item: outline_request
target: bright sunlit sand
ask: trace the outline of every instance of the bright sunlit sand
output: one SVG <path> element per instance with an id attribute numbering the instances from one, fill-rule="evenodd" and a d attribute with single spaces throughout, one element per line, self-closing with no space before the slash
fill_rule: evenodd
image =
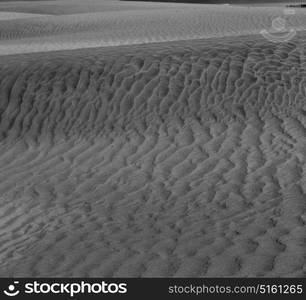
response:
<path id="1" fill-rule="evenodd" d="M 306 55 L 305 10 L 296 10 L 295 14 L 286 17 L 286 26 L 297 31 L 295 37 L 285 43 L 273 43 L 259 34 L 262 29 L 270 30 L 272 19 L 284 14 L 281 6 L 190 5 L 185 4 L 79 0 L 71 1 L 0 2 L 0 276 L 25 277 L 248 277 L 305 277 L 306 273 L 306 150 Z"/>
<path id="2" fill-rule="evenodd" d="M 0 45 L 0 55 L 8 54 L 34 52 L 112 46 L 184 40 L 229 36 L 237 36 L 251 34 L 258 34 L 263 29 L 268 29 L 273 19 L 282 13 L 284 7 L 280 6 L 270 7 L 257 7 L 226 5 L 213 5 L 164 3 L 108 1 L 97 2 L 97 0 L 90 1 L 91 5 L 84 6 L 84 1 L 78 0 L 59 1 L 45 2 L 35 1 L 35 10 L 26 9 L 22 11 L 27 12 L 39 11 L 39 16 L 34 14 L 18 20 L 14 19 L 1 20 Z M 288 25 L 298 30 L 304 30 L 306 26 L 306 10 L 299 10 L 291 17 Z M 65 14 L 58 14 L 63 6 Z M 1 12 L 5 16 L 9 16 L 8 12 Z M 3 7 L 3 9 L 13 9 L 10 7 Z M 46 17 L 40 14 L 47 13 Z M 27 8 L 27 3 L 22 6 Z M 17 10 L 21 11 L 19 5 Z"/>

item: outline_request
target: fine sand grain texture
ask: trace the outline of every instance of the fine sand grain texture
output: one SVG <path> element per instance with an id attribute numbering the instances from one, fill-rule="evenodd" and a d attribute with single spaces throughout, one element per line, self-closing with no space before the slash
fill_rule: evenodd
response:
<path id="1" fill-rule="evenodd" d="M 15 5 L 15 14 L 1 13 L 0 66 L 0 277 L 27 277 L 306 277 L 306 31 L 301 30 L 305 21 L 298 12 L 291 21 L 299 30 L 295 38 L 286 43 L 273 43 L 256 34 L 256 30 L 269 23 L 279 8 L 241 8 L 238 15 L 229 7 L 222 9 L 211 6 L 205 8 L 167 4 L 151 4 L 151 9 L 145 9 L 143 4 L 120 2 L 124 9 L 111 9 L 114 2 L 108 1 L 109 11 L 73 11 L 65 10 L 65 16 L 55 15 L 57 1 L 46 1 L 50 8 L 40 3 L 40 12 L 18 3 L 5 3 L 7 12 Z M 96 44 L 99 36 L 102 48 L 85 48 Z M 17 14 L 47 14 L 43 16 L 25 16 Z M 126 5 L 138 6 L 128 13 Z M 83 49 L 65 51 L 66 47 Z"/>
<path id="2" fill-rule="evenodd" d="M 291 43 L 277 45 L 260 38 L 218 39 L 102 49 L 2 57 L 1 63 L 1 106 L 0 191 L 1 197 L 0 276 L 21 276 L 231 276 L 306 276 L 305 248 L 306 208 L 305 198 L 306 144 L 305 69 L 301 57 L 306 34 L 301 34 Z"/>
<path id="3" fill-rule="evenodd" d="M 57 50 L 137 44 L 143 43 L 162 42 L 230 36 L 237 36 L 251 34 L 258 34 L 261 30 L 270 28 L 273 19 L 283 14 L 284 7 L 254 7 L 214 5 L 194 5 L 164 3 L 119 2 L 117 9 L 110 11 L 109 4 L 114 5 L 114 1 L 102 2 L 103 6 L 89 6 L 82 12 L 71 5 L 74 1 L 67 1 L 60 2 L 55 1 L 51 2 L 66 7 L 65 14 L 52 15 L 53 11 L 43 2 L 39 5 L 42 9 L 36 17 L 13 20 L 0 20 L 0 55 L 8 54 Z M 293 27 L 297 30 L 306 30 L 306 10 L 296 10 L 296 13 L 288 18 L 288 27 Z M 33 13 L 33 10 L 23 10 L 22 12 Z M 68 15 L 68 7 L 72 13 Z M 78 3 L 85 3 L 75 0 Z"/>

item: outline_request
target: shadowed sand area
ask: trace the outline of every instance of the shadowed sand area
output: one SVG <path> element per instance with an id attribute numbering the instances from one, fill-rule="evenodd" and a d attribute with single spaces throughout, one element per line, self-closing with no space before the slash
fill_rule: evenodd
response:
<path id="1" fill-rule="evenodd" d="M 305 104 L 306 72 L 304 59 L 306 40 L 305 32 L 300 32 L 296 38 L 286 44 L 273 44 L 258 36 L 201 40 L 7 56 L 0 57 L 0 213 L 0 276 L 108 276 L 112 277 L 209 276 L 293 276 L 302 277 L 306 275 L 305 241 L 306 218 L 306 109 Z"/>

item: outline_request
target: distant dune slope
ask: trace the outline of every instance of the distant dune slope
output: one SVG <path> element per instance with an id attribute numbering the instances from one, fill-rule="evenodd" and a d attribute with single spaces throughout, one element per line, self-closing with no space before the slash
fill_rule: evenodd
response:
<path id="1" fill-rule="evenodd" d="M 234 36 L 250 34 L 257 34 L 263 29 L 269 29 L 274 18 L 283 15 L 283 9 L 274 7 L 255 7 L 251 8 L 211 5 L 192 5 L 165 8 L 155 7 L 143 9 L 115 11 L 111 13 L 107 12 L 73 14 L 66 16 L 47 16 L 15 20 L 0 20 L 0 55 L 8 54 L 82 48 L 91 47 L 111 46 L 169 41 L 198 39 L 211 37 Z M 292 15 L 286 17 L 288 28 L 294 27 L 298 30 L 306 30 L 306 10 L 301 10 Z"/>
<path id="2" fill-rule="evenodd" d="M 305 95 L 306 88 L 305 34 L 286 44 L 274 44 L 253 37 L 171 43 L 4 57 L 0 58 L 0 199 L 0 276 L 158 276 L 305 276 L 306 182 L 306 118 Z"/>
<path id="3" fill-rule="evenodd" d="M 27 13 L 9 12 L 1 12 L 0 10 L 0 21 L 7 20 L 25 19 L 26 18 L 41 17 L 46 15 L 42 15 Z"/>
<path id="4" fill-rule="evenodd" d="M 143 3 L 138 1 L 134 2 L 126 2 L 118 0 L 57 0 L 45 1 L 36 0 L 34 1 L 6 1 L 0 2 L 0 11 L 7 11 L 29 13 L 47 14 L 58 15 L 65 15 L 82 13 L 114 11 L 132 10 L 156 8 L 166 8 L 173 7 L 173 8 L 190 6 L 190 4 L 174 3 L 159 3 L 149 2 Z"/>

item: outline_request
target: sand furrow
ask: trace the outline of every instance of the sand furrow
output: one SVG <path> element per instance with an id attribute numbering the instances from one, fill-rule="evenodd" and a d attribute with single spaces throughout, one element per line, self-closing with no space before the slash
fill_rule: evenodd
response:
<path id="1" fill-rule="evenodd" d="M 111 49 L 98 49 L 85 52 L 77 51 L 7 57 L 1 60 L 0 153 L 0 203 L 1 213 L 0 236 L 0 275 L 25 276 L 231 276 L 305 276 L 305 231 L 306 227 L 305 186 L 305 158 L 304 63 L 304 36 L 301 32 L 297 39 L 284 46 L 257 39 L 208 40 L 162 44 Z"/>

